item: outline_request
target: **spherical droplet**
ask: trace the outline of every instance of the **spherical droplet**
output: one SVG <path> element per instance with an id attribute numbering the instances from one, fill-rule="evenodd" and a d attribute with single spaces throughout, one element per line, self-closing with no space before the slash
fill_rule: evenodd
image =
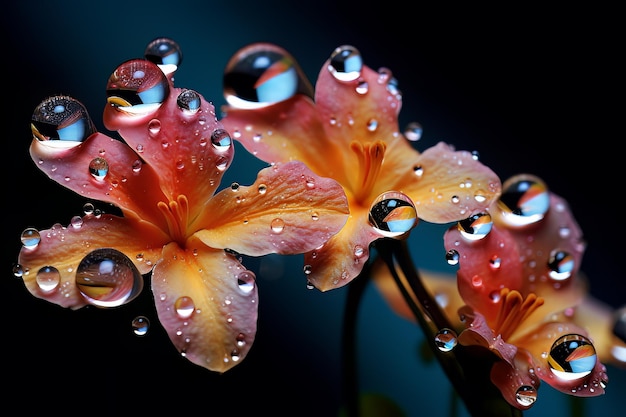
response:
<path id="1" fill-rule="evenodd" d="M 108 174 L 109 166 L 108 162 L 103 158 L 97 157 L 92 159 L 89 165 L 89 171 L 93 178 L 99 181 L 103 180 L 106 176 Z"/>
<path id="2" fill-rule="evenodd" d="M 492 229 L 493 223 L 491 216 L 487 213 L 478 213 L 458 222 L 457 227 L 460 233 L 465 239 L 474 241 L 482 239 L 486 237 Z"/>
<path id="3" fill-rule="evenodd" d="M 335 78 L 340 81 L 353 81 L 360 77 L 363 65 L 361 54 L 355 47 L 348 45 L 345 45 L 338 47 L 332 52 L 328 69 Z"/>
<path id="4" fill-rule="evenodd" d="M 259 108 L 287 100 L 297 94 L 304 94 L 313 98 L 313 89 L 297 62 L 286 50 L 275 45 L 267 43 L 254 43 L 239 50 L 229 61 L 226 66 L 223 79 L 224 93 L 226 100 L 231 106 L 244 109 Z"/>
<path id="5" fill-rule="evenodd" d="M 177 315 L 181 318 L 185 319 L 190 317 L 194 313 L 195 305 L 191 297 L 186 296 L 182 296 L 177 298 L 174 304 L 174 308 Z"/>
<path id="6" fill-rule="evenodd" d="M 596 351 L 590 340 L 583 336 L 578 334 L 568 334 L 561 337 L 554 342 L 552 346 L 547 360 L 551 370 L 557 377 L 566 380 L 573 380 L 585 377 L 590 374 L 596 364 L 597 358 Z"/>
<path id="7" fill-rule="evenodd" d="M 518 388 L 516 392 L 516 399 L 518 403 L 522 406 L 527 407 L 533 405 L 537 398 L 537 390 L 533 386 L 525 385 Z"/>
<path id="8" fill-rule="evenodd" d="M 129 115 L 150 113 L 159 108 L 169 94 L 169 83 L 166 76 L 158 66 L 152 62 L 145 59 L 132 59 L 123 63 L 111 74 L 106 87 L 107 103 Z"/>
<path id="9" fill-rule="evenodd" d="M 575 259 L 569 252 L 558 250 L 553 250 L 550 254 L 548 262 L 549 274 L 550 278 L 556 281 L 564 281 L 571 277 L 572 274 L 575 269 Z"/>
<path id="10" fill-rule="evenodd" d="M 200 109 L 201 105 L 201 99 L 199 94 L 195 90 L 185 89 L 178 95 L 177 100 L 177 106 L 185 112 L 192 113 L 196 113 Z"/>
<path id="11" fill-rule="evenodd" d="M 402 193 L 393 191 L 381 194 L 374 202 L 371 207 L 369 213 L 369 221 L 373 228 L 384 237 L 399 237 L 409 232 L 418 222 L 417 212 L 415 206 L 408 196 Z"/>
<path id="12" fill-rule="evenodd" d="M 285 221 L 280 218 L 276 218 L 271 221 L 271 222 L 270 226 L 273 233 L 278 234 L 283 232 L 285 225 Z"/>
<path id="13" fill-rule="evenodd" d="M 138 316 L 132 320 L 132 328 L 134 333 L 139 336 L 143 336 L 148 332 L 150 325 L 149 319 L 147 317 L 143 316 Z"/>
<path id="14" fill-rule="evenodd" d="M 458 264 L 459 262 L 460 256 L 457 250 L 451 249 L 446 252 L 446 260 L 449 265 L 454 266 Z"/>
<path id="15" fill-rule="evenodd" d="M 246 295 L 250 294 L 254 289 L 256 280 L 256 276 L 253 272 L 249 270 L 245 270 L 240 273 L 237 277 L 238 286 L 242 293 Z"/>
<path id="16" fill-rule="evenodd" d="M 171 39 L 166 37 L 161 37 L 153 40 L 148 44 L 144 52 L 144 57 L 148 60 L 160 66 L 164 67 L 173 66 L 169 71 L 175 70 L 182 62 L 182 51 L 178 43 Z"/>
<path id="17" fill-rule="evenodd" d="M 232 143 L 231 137 L 227 131 L 223 129 L 216 129 L 211 136 L 211 142 L 214 148 L 218 151 L 223 152 L 227 150 L 231 147 Z"/>
<path id="18" fill-rule="evenodd" d="M 27 228 L 22 232 L 21 237 L 21 242 L 24 247 L 28 249 L 33 249 L 37 247 L 41 240 L 40 234 L 38 230 L 34 228 Z"/>
<path id="19" fill-rule="evenodd" d="M 59 95 L 50 97 L 42 101 L 34 110 L 31 120 L 31 128 L 34 138 L 44 143 L 48 146 L 56 147 L 65 149 L 75 147 L 97 131 L 86 109 L 82 103 L 72 97 Z"/>
<path id="20" fill-rule="evenodd" d="M 138 295 L 143 288 L 143 278 L 137 268 L 127 256 L 117 250 L 109 248 L 101 248 L 91 252 L 84 257 L 79 264 L 76 271 L 76 287 L 88 303 L 100 307 L 116 307 L 128 303 Z"/>
<path id="21" fill-rule="evenodd" d="M 406 127 L 404 131 L 404 134 L 406 138 L 410 141 L 417 141 L 421 139 L 423 132 L 423 130 L 422 125 L 416 122 L 410 122 Z"/>
<path id="22" fill-rule="evenodd" d="M 36 282 L 39 288 L 44 292 L 49 292 L 54 290 L 60 285 L 61 277 L 59 272 L 56 267 L 50 266 L 43 266 L 37 273 L 36 278 Z"/>
<path id="23" fill-rule="evenodd" d="M 548 189 L 544 182 L 539 178 L 535 176 L 527 174 L 520 174 L 510 178 L 502 184 L 502 193 L 498 202 L 499 213 L 505 223 L 512 227 L 516 227 L 525 226 L 542 220 L 549 208 L 550 202 Z"/>
<path id="24" fill-rule="evenodd" d="M 436 333 L 435 338 L 435 343 L 438 349 L 443 352 L 448 352 L 452 350 L 456 346 L 457 342 L 457 335 L 455 331 L 448 328 L 443 328 Z"/>

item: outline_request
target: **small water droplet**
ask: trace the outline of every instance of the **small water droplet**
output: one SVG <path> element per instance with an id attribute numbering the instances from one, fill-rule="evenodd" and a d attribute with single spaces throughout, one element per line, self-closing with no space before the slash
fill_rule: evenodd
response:
<path id="1" fill-rule="evenodd" d="M 406 138 L 410 141 L 418 141 L 422 138 L 423 130 L 422 125 L 416 122 L 410 122 L 406 127 L 404 131 L 404 134 Z"/>
<path id="2" fill-rule="evenodd" d="M 556 281 L 564 281 L 571 277 L 575 269 L 575 259 L 571 254 L 565 251 L 557 250 L 553 250 L 550 254 L 548 262 L 549 274 L 550 278 Z"/>
<path id="3" fill-rule="evenodd" d="M 178 107 L 188 114 L 195 114 L 201 107 L 201 99 L 199 94 L 195 90 L 186 89 L 179 94 L 177 98 L 177 103 Z"/>
<path id="4" fill-rule="evenodd" d="M 40 289 L 45 292 L 49 292 L 55 290 L 59 286 L 61 279 L 60 274 L 56 267 L 50 266 L 43 267 L 37 272 L 36 279 L 37 284 Z"/>
<path id="5" fill-rule="evenodd" d="M 216 129 L 211 136 L 211 141 L 214 147 L 218 151 L 223 152 L 229 149 L 232 144 L 232 140 L 230 136 L 226 130 L 222 129 Z"/>
<path id="6" fill-rule="evenodd" d="M 98 157 L 90 161 L 89 167 L 89 171 L 93 178 L 101 182 L 106 176 L 108 174 L 109 166 L 108 162 L 104 158 Z"/>
<path id="7" fill-rule="evenodd" d="M 154 137 L 155 136 L 161 131 L 161 121 L 157 119 L 152 119 L 148 124 L 148 129 L 150 136 Z"/>
<path id="8" fill-rule="evenodd" d="M 271 227 L 271 231 L 276 234 L 282 233 L 284 229 L 285 225 L 285 221 L 280 218 L 274 218 L 276 219 L 272 220 L 270 225 Z"/>
<path id="9" fill-rule="evenodd" d="M 451 329 L 447 328 L 443 328 L 436 333 L 435 338 L 435 343 L 438 349 L 443 352 L 448 352 L 452 350 L 457 344 L 457 335 L 455 331 Z"/>
<path id="10" fill-rule="evenodd" d="M 34 228 L 27 228 L 22 232 L 21 237 L 21 242 L 24 247 L 28 249 L 33 249 L 37 247 L 41 240 L 40 234 L 38 230 Z"/>
<path id="11" fill-rule="evenodd" d="M 493 224 L 491 216 L 487 213 L 477 213 L 466 219 L 462 220 L 457 223 L 457 228 L 462 236 L 466 239 L 472 241 L 483 239 L 488 235 L 492 228 Z"/>
<path id="12" fill-rule="evenodd" d="M 460 256 L 457 250 L 451 249 L 446 252 L 446 257 L 445 255 L 446 260 L 449 265 L 454 266 L 458 264 L 459 262 Z"/>
<path id="13" fill-rule="evenodd" d="M 260 184 L 258 187 L 258 193 L 262 195 L 266 193 L 267 190 L 267 186 L 264 184 Z"/>
<path id="14" fill-rule="evenodd" d="M 352 46 L 346 45 L 338 47 L 332 52 L 328 69 L 337 80 L 346 82 L 355 80 L 360 77 L 363 64 L 360 52 Z"/>
<path id="15" fill-rule="evenodd" d="M 147 317 L 143 316 L 137 316 L 137 317 L 133 319 L 131 324 L 134 333 L 139 336 L 144 336 L 148 332 L 150 325 L 149 319 Z"/>
<path id="16" fill-rule="evenodd" d="M 242 293 L 246 295 L 251 294 L 255 287 L 256 276 L 253 272 L 249 270 L 245 270 L 238 274 L 237 279 L 238 286 Z"/>
<path id="17" fill-rule="evenodd" d="M 187 296 L 182 296 L 177 298 L 174 304 L 174 308 L 179 318 L 185 319 L 190 317 L 193 313 L 195 308 L 195 304 L 191 298 Z"/>
<path id="18" fill-rule="evenodd" d="M 527 407 L 533 405 L 537 398 L 537 390 L 532 386 L 525 385 L 518 388 L 516 392 L 516 399 L 518 403 L 522 406 Z"/>

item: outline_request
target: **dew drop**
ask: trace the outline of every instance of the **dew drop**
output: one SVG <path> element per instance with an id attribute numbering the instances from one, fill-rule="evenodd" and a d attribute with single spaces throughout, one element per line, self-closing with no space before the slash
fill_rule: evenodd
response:
<path id="1" fill-rule="evenodd" d="M 521 406 L 525 407 L 529 407 L 533 405 L 537 398 L 537 390 L 532 386 L 527 385 L 523 385 L 517 389 L 516 394 L 516 400 Z"/>
<path id="2" fill-rule="evenodd" d="M 201 99 L 199 93 L 193 90 L 186 89 L 179 94 L 177 98 L 177 105 L 184 113 L 191 114 L 197 113 L 201 106 Z"/>
<path id="3" fill-rule="evenodd" d="M 160 37 L 151 41 L 146 47 L 144 53 L 144 57 L 148 60 L 162 67 L 164 72 L 168 72 L 163 67 L 172 66 L 174 71 L 182 62 L 182 51 L 178 43 L 171 39 L 166 37 Z"/>
<path id="4" fill-rule="evenodd" d="M 132 329 L 135 334 L 139 336 L 144 336 L 148 332 L 150 325 L 149 319 L 147 317 L 143 316 L 137 316 L 137 317 L 133 319 L 131 325 L 132 325 Z"/>
<path id="5" fill-rule="evenodd" d="M 547 359 L 548 364 L 551 370 L 558 378 L 569 381 L 582 378 L 590 374 L 596 364 L 597 358 L 596 351 L 590 340 L 583 336 L 578 334 L 567 334 L 557 339 L 553 344 Z"/>
<path id="6" fill-rule="evenodd" d="M 195 304 L 191 298 L 187 296 L 182 296 L 177 298 L 174 304 L 175 311 L 179 318 L 186 319 L 190 317 L 193 313 L 195 308 Z"/>
<path id="7" fill-rule="evenodd" d="M 61 279 L 60 274 L 56 267 L 50 266 L 44 266 L 37 272 L 36 277 L 36 282 L 38 286 L 41 290 L 45 292 L 49 292 L 55 290 L 59 286 Z"/>
<path id="8" fill-rule="evenodd" d="M 443 352 L 448 352 L 452 350 L 457 344 L 457 335 L 455 331 L 448 328 L 443 328 L 436 333 L 435 338 L 435 343 L 438 349 Z"/>
<path id="9" fill-rule="evenodd" d="M 28 249 L 32 249 L 36 248 L 39 244 L 41 240 L 40 234 L 38 230 L 34 228 L 27 228 L 22 232 L 21 237 L 21 242 L 24 247 Z"/>
<path id="10" fill-rule="evenodd" d="M 108 174 L 109 166 L 108 162 L 104 158 L 98 157 L 91 160 L 89 164 L 89 172 L 93 178 L 101 182 L 106 176 Z"/>
<path id="11" fill-rule="evenodd" d="M 232 139 L 227 131 L 223 129 L 216 129 L 211 136 L 211 142 L 214 148 L 218 151 L 223 152 L 227 150 L 231 147 L 232 143 Z"/>
<path id="12" fill-rule="evenodd" d="M 148 124 L 148 129 L 150 136 L 154 137 L 154 136 L 158 135 L 161 130 L 161 121 L 157 119 L 152 119 Z"/>
<path id="13" fill-rule="evenodd" d="M 361 54 L 355 47 L 347 45 L 339 46 L 332 52 L 328 69 L 337 80 L 346 82 L 349 81 L 353 81 L 360 77 L 363 64 Z"/>
<path id="14" fill-rule="evenodd" d="M 272 220 L 270 225 L 271 227 L 271 231 L 276 234 L 279 234 L 283 232 L 285 225 L 285 221 L 280 218 L 274 218 L 276 219 Z"/>
<path id="15" fill-rule="evenodd" d="M 558 250 L 553 250 L 550 255 L 548 262 L 549 274 L 550 278 L 556 281 L 563 281 L 570 278 L 575 268 L 575 261 L 573 256 L 569 252 Z"/>
<path id="16" fill-rule="evenodd" d="M 31 122 L 31 128 L 33 137 L 47 146 L 64 149 L 68 149 L 78 145 L 94 133 L 96 133 L 96 129 L 84 105 L 76 99 L 68 96 L 59 95 L 49 97 L 42 101 L 35 109 L 32 115 Z"/>
<path id="17" fill-rule="evenodd" d="M 83 205 L 83 212 L 85 215 L 89 215 L 93 214 L 95 208 L 93 204 L 88 202 Z"/>
<path id="18" fill-rule="evenodd" d="M 255 287 L 256 276 L 253 272 L 249 270 L 245 270 L 238 274 L 237 279 L 238 286 L 241 292 L 246 295 L 252 293 Z"/>
<path id="19" fill-rule="evenodd" d="M 404 131 L 404 135 L 408 140 L 413 142 L 418 141 L 422 138 L 423 130 L 422 125 L 416 122 L 410 122 L 406 127 Z"/>
<path id="20" fill-rule="evenodd" d="M 460 256 L 457 250 L 452 249 L 447 251 L 445 256 L 446 260 L 449 265 L 454 266 L 458 264 L 459 262 Z"/>
<path id="21" fill-rule="evenodd" d="M 264 184 L 260 184 L 258 187 L 258 193 L 262 195 L 266 193 L 267 191 L 267 186 Z"/>
<path id="22" fill-rule="evenodd" d="M 169 95 L 169 83 L 166 76 L 156 64 L 146 59 L 131 59 L 119 65 L 109 78 L 106 88 L 107 103 L 112 106 L 124 111 L 119 113 L 131 117 L 156 111 Z"/>
<path id="23" fill-rule="evenodd" d="M 542 220 L 549 208 L 549 193 L 545 184 L 540 178 L 527 174 L 520 174 L 510 178 L 502 184 L 502 193 L 498 202 L 499 213 L 505 223 L 512 227 L 516 227 L 525 226 Z"/>
<path id="24" fill-rule="evenodd" d="M 91 252 L 84 257 L 79 264 L 76 271 L 76 285 L 79 291 L 88 303 L 100 307 L 116 307 L 128 303 L 138 295 L 143 288 L 143 278 L 137 268 L 127 256 L 117 250 L 109 248 L 101 248 Z"/>
<path id="25" fill-rule="evenodd" d="M 465 239 L 473 241 L 482 239 L 486 237 L 492 229 L 493 223 L 491 216 L 487 213 L 479 213 L 473 215 L 466 219 L 462 220 L 457 223 L 457 227 L 460 233 Z"/>
<path id="26" fill-rule="evenodd" d="M 408 196 L 402 193 L 392 191 L 381 194 L 373 203 L 369 211 L 369 222 L 376 232 L 386 237 L 399 237 L 409 232 L 418 222 L 417 212 L 415 206 Z"/>
<path id="27" fill-rule="evenodd" d="M 83 219 L 79 216 L 73 216 L 70 222 L 71 226 L 75 229 L 79 229 L 83 224 Z"/>

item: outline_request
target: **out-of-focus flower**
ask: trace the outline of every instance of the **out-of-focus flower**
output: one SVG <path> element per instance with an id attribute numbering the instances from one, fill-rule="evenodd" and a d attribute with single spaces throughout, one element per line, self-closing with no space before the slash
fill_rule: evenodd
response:
<path id="1" fill-rule="evenodd" d="M 624 329 L 626 314 L 621 310 L 617 312 L 588 293 L 587 280 L 579 269 L 586 245 L 581 232 L 565 200 L 549 191 L 542 179 L 526 174 L 510 178 L 504 183 L 502 197 L 488 211 L 477 213 L 447 230 L 444 239 L 446 257 L 451 265 L 459 265 L 457 280 L 445 274 L 421 273 L 424 285 L 449 319 L 454 331 L 459 333 L 457 343 L 484 346 L 500 358 L 492 368 L 491 378 L 510 405 L 526 410 L 535 403 L 541 379 L 561 392 L 577 396 L 594 396 L 603 394 L 608 381 L 604 363 L 626 368 Z M 373 270 L 374 282 L 394 311 L 402 317 L 415 321 L 415 317 L 388 271 L 381 263 Z"/>
<path id="2" fill-rule="evenodd" d="M 85 197 L 112 204 L 121 211 L 121 215 L 99 212 L 89 202 L 83 215 L 73 217 L 67 228 L 58 224 L 47 230 L 25 229 L 16 272 L 33 295 L 73 310 L 84 306 L 115 307 L 130 302 L 143 288 L 143 274 L 151 273 L 151 283 L 159 319 L 177 349 L 193 363 L 222 373 L 240 362 L 249 351 L 256 335 L 258 300 L 255 274 L 243 266 L 239 254 L 258 256 L 271 253 L 288 254 L 303 253 L 321 245 L 345 224 L 348 214 L 347 200 L 339 183 L 319 177 L 300 162 L 288 162 L 263 169 L 252 186 L 233 185 L 217 192 L 220 181 L 235 154 L 232 139 L 217 118 L 213 106 L 194 90 L 173 87 L 173 75 L 182 57 L 178 46 L 167 39 L 156 39 L 146 50 L 146 59 L 126 60 L 111 75 L 106 86 L 108 99 L 104 112 L 104 126 L 119 133 L 124 142 L 97 132 L 83 104 L 69 96 L 54 96 L 43 101 L 35 110 L 32 119 L 33 140 L 29 151 L 36 164 L 51 179 Z"/>
<path id="3" fill-rule="evenodd" d="M 323 291 L 343 286 L 358 275 L 369 257 L 369 244 L 382 237 L 404 238 L 420 219 L 435 223 L 445 223 L 461 220 L 478 211 L 483 211 L 499 196 L 501 185 L 499 178 L 468 151 L 456 151 L 449 144 L 441 143 L 420 153 L 406 140 L 420 135 L 414 130 L 405 134 L 399 131 L 398 120 L 402 97 L 390 70 L 385 68 L 375 71 L 363 64 L 359 51 L 351 46 L 339 46 L 321 68 L 314 91 L 293 57 L 283 49 L 273 44 L 257 43 L 243 48 L 232 57 L 225 70 L 224 79 L 225 96 L 229 104 L 223 108 L 224 113 L 223 124 L 246 149 L 262 160 L 273 164 L 294 160 L 303 161 L 318 175 L 335 179 L 343 186 L 349 202 L 350 216 L 342 230 L 322 246 L 305 254 L 304 272 L 310 284 Z"/>

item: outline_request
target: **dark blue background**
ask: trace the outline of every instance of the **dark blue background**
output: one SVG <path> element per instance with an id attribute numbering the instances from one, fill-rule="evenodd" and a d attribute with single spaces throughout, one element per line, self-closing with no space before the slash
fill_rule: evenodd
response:
<path id="1" fill-rule="evenodd" d="M 100 131 L 106 79 L 120 62 L 141 56 L 146 43 L 158 36 L 172 37 L 182 45 L 184 57 L 175 84 L 197 90 L 219 107 L 224 101 L 221 91 L 222 70 L 233 52 L 250 42 L 271 41 L 284 47 L 296 57 L 312 81 L 334 48 L 345 43 L 358 47 L 370 68 L 390 67 L 404 94 L 401 125 L 418 120 L 424 127 L 424 138 L 415 145 L 421 150 L 441 140 L 455 144 L 458 149 L 478 150 L 482 160 L 504 179 L 525 171 L 543 177 L 552 191 L 568 199 L 589 243 L 582 268 L 590 277 L 590 292 L 615 307 L 626 304 L 626 278 L 623 271 L 623 131 L 619 92 L 617 27 L 610 23 L 615 10 L 478 9 L 431 8 L 418 3 L 404 6 L 392 0 L 373 5 L 342 1 L 293 2 L 265 1 L 177 1 L 169 2 L 11 2 L 0 16 L 5 60 L 3 122 L 8 148 L 3 166 L 5 181 L 4 279 L 0 280 L 5 300 L 1 312 L 4 341 L 1 365 L 3 406 L 30 412 L 54 411 L 64 413 L 147 413 L 169 409 L 182 413 L 243 415 L 255 411 L 276 416 L 334 416 L 340 402 L 340 341 L 345 289 L 323 294 L 305 289 L 300 257 L 253 259 L 247 265 L 259 269 L 260 317 L 257 341 L 245 362 L 223 375 L 213 374 L 181 359 L 158 324 L 149 290 L 130 305 L 110 311 L 91 309 L 68 311 L 32 297 L 10 273 L 20 247 L 19 234 L 25 227 L 47 228 L 80 212 L 83 200 L 47 180 L 28 157 L 31 112 L 43 97 L 58 93 L 71 95 L 85 103 Z M 366 293 L 360 319 L 358 353 L 363 390 L 384 392 L 405 408 L 410 416 L 450 413 L 450 386 L 436 364 L 421 364 L 415 354 L 422 339 L 418 328 L 394 315 L 371 287 Z M 588 416 L 622 416 L 622 395 L 626 390 L 626 371 L 609 368 L 608 395 L 583 402 Z M 421 224 L 411 238 L 417 264 L 445 269 L 442 251 L 420 242 L 422 236 L 434 235 L 441 230 Z M 527 416 L 570 416 L 567 399 L 543 383 L 538 402 Z M 234 164 L 224 182 L 251 183 L 260 164 L 238 147 Z M 150 333 L 142 339 L 131 334 L 130 321 L 140 313 L 154 320 Z"/>

